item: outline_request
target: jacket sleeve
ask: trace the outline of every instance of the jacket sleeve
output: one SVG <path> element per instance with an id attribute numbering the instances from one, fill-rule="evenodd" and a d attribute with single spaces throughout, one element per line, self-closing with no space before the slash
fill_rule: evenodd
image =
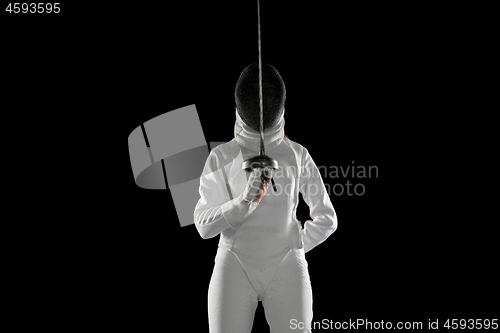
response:
<path id="1" fill-rule="evenodd" d="M 319 171 L 316 165 L 309 154 L 307 149 L 303 148 L 302 165 L 300 180 L 300 186 L 299 190 L 310 210 L 309 214 L 312 220 L 307 220 L 304 224 L 304 228 L 302 232 L 304 252 L 307 252 L 327 239 L 337 228 L 337 216 L 325 187 Z"/>
<path id="2" fill-rule="evenodd" d="M 229 188 L 226 180 L 224 167 L 218 157 L 216 146 L 210 153 L 205 164 L 202 176 L 200 178 L 200 185 L 199 190 L 200 198 L 195 208 L 194 215 L 194 222 L 197 229 L 203 239 L 212 238 L 228 228 L 238 229 L 246 220 L 251 213 L 255 210 L 259 203 L 244 201 L 242 193 L 232 199 L 227 189 Z"/>

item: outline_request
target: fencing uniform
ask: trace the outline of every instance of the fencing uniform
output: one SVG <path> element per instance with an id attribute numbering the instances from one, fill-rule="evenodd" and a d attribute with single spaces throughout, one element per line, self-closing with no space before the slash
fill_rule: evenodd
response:
<path id="1" fill-rule="evenodd" d="M 305 253 L 327 239 L 337 228 L 337 217 L 318 170 L 306 148 L 284 137 L 284 117 L 282 113 L 274 124 L 265 130 L 266 155 L 278 161 L 280 167 L 272 174 L 278 191 L 274 192 L 270 187 L 260 202 L 248 202 L 242 197 L 249 173 L 242 169 L 242 162 L 258 154 L 260 145 L 259 132 L 247 125 L 236 111 L 235 138 L 229 142 L 215 147 L 207 159 L 200 182 L 200 198 L 194 213 L 195 225 L 202 238 L 211 238 L 220 235 L 219 245 L 215 259 L 215 264 L 208 292 L 208 305 L 210 333 L 247 333 L 251 331 L 256 307 L 261 300 L 272 333 L 295 332 L 310 332 L 310 329 L 291 329 L 291 320 L 310 324 L 312 320 L 312 293 Z M 299 198 L 299 191 L 309 207 L 312 220 L 306 221 L 303 228 L 295 216 Z"/>

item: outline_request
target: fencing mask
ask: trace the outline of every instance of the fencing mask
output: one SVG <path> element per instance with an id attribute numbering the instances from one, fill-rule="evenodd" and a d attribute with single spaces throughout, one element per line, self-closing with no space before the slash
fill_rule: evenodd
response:
<path id="1" fill-rule="evenodd" d="M 259 131 L 260 123 L 259 88 L 259 73 L 258 62 L 254 62 L 247 66 L 242 72 L 236 84 L 235 93 L 235 99 L 237 111 L 244 122 L 254 130 Z M 277 70 L 271 64 L 262 63 L 262 85 L 263 107 L 263 128 L 264 130 L 275 125 L 279 120 L 284 112 L 286 93 L 285 85 Z"/>

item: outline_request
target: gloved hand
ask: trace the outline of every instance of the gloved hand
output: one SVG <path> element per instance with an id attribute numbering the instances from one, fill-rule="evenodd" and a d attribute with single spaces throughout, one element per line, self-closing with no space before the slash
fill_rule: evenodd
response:
<path id="1" fill-rule="evenodd" d="M 244 200 L 248 202 L 259 202 L 264 196 L 266 192 L 272 177 L 273 168 L 255 168 L 251 173 L 248 179 L 246 187 L 242 195 Z"/>

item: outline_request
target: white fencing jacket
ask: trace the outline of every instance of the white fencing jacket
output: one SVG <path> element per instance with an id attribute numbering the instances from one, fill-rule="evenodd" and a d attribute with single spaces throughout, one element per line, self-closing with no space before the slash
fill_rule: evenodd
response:
<path id="1" fill-rule="evenodd" d="M 267 155 L 278 161 L 279 168 L 272 174 L 278 190 L 274 191 L 271 184 L 260 202 L 248 203 L 241 198 L 247 183 L 248 173 L 242 169 L 243 161 L 258 154 L 260 145 L 260 134 L 245 124 L 236 111 L 236 121 L 233 140 L 212 149 L 205 164 L 199 187 L 200 198 L 194 211 L 194 222 L 202 238 L 207 239 L 220 234 L 219 246 L 232 251 L 242 261 L 264 262 L 270 265 L 278 263 L 290 249 L 303 248 L 305 253 L 327 239 L 337 228 L 337 217 L 317 167 L 308 152 L 303 146 L 284 137 L 284 117 L 274 126 L 265 131 L 265 146 Z M 311 220 L 306 221 L 303 229 L 296 217 L 296 211 L 299 200 L 299 191 L 309 208 Z"/>

